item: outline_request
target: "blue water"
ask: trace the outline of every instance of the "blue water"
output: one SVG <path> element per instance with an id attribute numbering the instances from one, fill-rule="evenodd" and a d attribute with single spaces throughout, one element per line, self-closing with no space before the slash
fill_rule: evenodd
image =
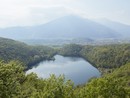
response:
<path id="1" fill-rule="evenodd" d="M 38 64 L 31 69 L 30 68 L 27 72 L 27 74 L 32 72 L 36 73 L 39 77 L 46 78 L 47 78 L 51 75 L 49 74 L 56 74 L 54 75 L 58 76 L 62 74 L 64 74 L 66 79 L 70 79 L 76 84 L 82 84 L 87 82 L 90 78 L 94 77 L 98 77 L 100 76 L 100 72 L 94 67 L 92 65 L 82 58 L 76 57 L 66 57 L 59 55 L 54 56 L 55 60 L 53 61 L 43 61 Z"/>

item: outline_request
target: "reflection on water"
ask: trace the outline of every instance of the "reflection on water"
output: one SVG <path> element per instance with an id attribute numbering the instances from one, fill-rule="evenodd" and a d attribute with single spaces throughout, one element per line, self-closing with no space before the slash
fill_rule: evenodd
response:
<path id="1" fill-rule="evenodd" d="M 32 72 L 36 73 L 39 77 L 46 78 L 47 78 L 51 75 L 49 74 L 54 74 L 58 76 L 61 74 L 64 74 L 66 78 L 67 79 L 71 79 L 76 84 L 81 84 L 87 82 L 90 78 L 94 77 L 98 77 L 100 76 L 100 72 L 94 67 L 89 63 L 83 59 L 82 58 L 74 57 L 64 57 L 60 55 L 56 55 L 54 61 L 44 61 L 38 64 L 31 69 L 27 71 L 27 74 Z"/>

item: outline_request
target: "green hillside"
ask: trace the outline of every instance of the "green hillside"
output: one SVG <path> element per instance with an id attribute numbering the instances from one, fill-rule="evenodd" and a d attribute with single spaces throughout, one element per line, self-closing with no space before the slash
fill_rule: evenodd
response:
<path id="1" fill-rule="evenodd" d="M 32 65 L 36 63 L 37 63 L 42 60 L 49 59 L 54 55 L 54 50 L 52 48 L 45 46 L 30 46 L 24 43 L 17 41 L 12 40 L 10 39 L 0 38 L 0 60 L 4 60 L 4 61 L 8 62 L 12 60 L 17 60 L 25 64 L 26 65 Z"/>
<path id="2" fill-rule="evenodd" d="M 99 78 L 94 78 L 92 79 L 87 83 L 83 85 L 75 86 L 75 84 L 70 80 L 66 80 L 64 76 L 55 77 L 57 76 L 51 74 L 50 78 L 44 79 L 40 78 L 39 79 L 37 75 L 32 73 L 27 75 L 26 74 L 24 70 L 24 64 L 28 66 L 32 65 L 42 60 L 49 59 L 51 59 L 56 52 L 54 49 L 46 46 L 30 46 L 20 42 L 8 39 L 2 38 L 0 38 L 0 92 L 0 98 L 130 98 L 130 44 L 113 45 L 101 46 L 83 46 L 74 44 L 68 45 L 63 46 L 65 47 L 59 48 L 57 49 L 57 53 L 66 56 L 76 56 L 81 57 L 87 60 L 95 66 L 99 68 L 103 68 L 105 69 L 109 68 L 113 68 L 113 72 L 105 74 Z"/>
<path id="3" fill-rule="evenodd" d="M 125 65 L 124 65 L 120 68 L 118 68 L 113 72 L 110 74 L 108 74 L 100 78 L 93 79 L 88 83 L 84 86 L 82 87 L 76 88 L 75 93 L 77 97 L 75 98 L 130 98 L 130 63 Z"/>
<path id="4" fill-rule="evenodd" d="M 71 45 L 66 45 L 62 47 L 59 53 L 60 54 L 66 56 L 78 56 L 82 57 L 88 61 L 93 65 L 96 67 L 101 68 L 115 68 L 120 67 L 120 66 L 130 62 L 130 44 L 123 44 L 111 45 L 97 46 L 93 46 L 87 45 L 89 46 L 84 46 L 73 44 L 69 44 Z"/>
<path id="5" fill-rule="evenodd" d="M 121 67 L 122 68 L 117 68 L 113 73 L 106 75 L 100 78 L 93 79 L 88 83 L 86 85 L 75 87 L 72 81 L 70 80 L 65 81 L 65 80 L 64 76 L 62 76 L 56 77 L 55 75 L 51 75 L 50 78 L 46 79 L 39 79 L 36 74 L 31 74 L 25 75 L 24 71 L 22 70 L 24 69 L 22 65 L 19 65 L 21 64 L 17 62 L 3 63 L 1 61 L 0 66 L 0 98 L 130 98 L 130 64 L 127 64 Z"/>

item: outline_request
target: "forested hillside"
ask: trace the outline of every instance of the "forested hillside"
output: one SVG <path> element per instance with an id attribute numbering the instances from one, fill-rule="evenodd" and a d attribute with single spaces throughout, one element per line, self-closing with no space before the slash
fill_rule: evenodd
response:
<path id="1" fill-rule="evenodd" d="M 29 66 L 30 65 L 37 63 L 42 60 L 49 59 L 52 57 L 53 57 L 54 53 L 55 53 L 53 49 L 49 47 L 45 46 L 31 46 L 27 45 L 24 43 L 16 41 L 10 39 L 0 38 L 0 60 L 4 60 L 4 61 L 8 62 L 12 60 L 17 60 Z"/>
<path id="2" fill-rule="evenodd" d="M 130 62 L 130 44 L 111 45 L 101 46 L 90 46 L 90 45 L 85 46 L 73 44 L 69 44 L 71 45 L 66 45 L 61 48 L 59 52 L 59 49 L 57 49 L 58 54 L 60 54 L 64 56 L 79 56 L 84 58 L 91 63 L 96 67 L 107 68 L 116 68 L 129 62 Z M 16 41 L 10 39 L 0 38 L 0 59 L 5 61 L 8 62 L 12 60 L 17 60 L 25 64 L 26 65 L 32 65 L 37 63 L 42 60 L 51 59 L 56 52 L 54 48 L 51 48 L 47 46 L 30 46 L 24 43 Z"/>
<path id="3" fill-rule="evenodd" d="M 73 44 L 69 45 L 66 45 L 61 48 L 54 48 L 58 50 L 57 51 L 52 48 L 45 46 L 30 46 L 20 42 L 8 39 L 2 38 L 0 38 L 0 92 L 0 98 L 130 98 L 130 44 L 113 45 L 99 46 L 85 46 Z M 55 53 L 57 53 L 66 56 L 78 56 L 84 58 L 94 65 L 95 66 L 99 68 L 114 68 L 114 70 L 110 73 L 106 74 L 99 78 L 95 78 L 90 80 L 89 82 L 84 85 L 76 86 L 75 85 L 71 80 L 66 80 L 64 76 L 55 77 L 57 76 L 51 74 L 50 78 L 46 79 L 38 78 L 39 77 L 35 74 L 26 74 L 24 68 L 25 70 L 24 64 L 28 66 L 28 68 L 30 64 L 34 65 L 33 64 L 45 59 L 51 59 Z"/>
<path id="4" fill-rule="evenodd" d="M 110 74 L 108 74 L 100 78 L 92 79 L 89 83 L 88 82 L 85 86 L 77 88 L 75 91 L 78 97 L 76 98 L 130 98 L 130 63 L 125 65 L 124 65 L 120 68 L 118 68 L 113 72 Z"/>
<path id="5" fill-rule="evenodd" d="M 55 75 L 51 75 L 50 78 L 46 79 L 39 79 L 36 74 L 31 74 L 25 75 L 24 71 L 22 70 L 24 69 L 22 65 L 18 62 L 14 62 L 6 63 L 1 62 L 0 65 L 0 98 L 130 98 L 130 64 L 125 65 L 120 68 L 116 69 L 113 73 L 106 75 L 103 77 L 95 79 L 93 79 L 88 83 L 86 85 L 82 86 L 75 87 L 72 81 L 71 80 L 65 81 L 65 80 L 64 76 L 62 76 L 56 77 Z"/>
<path id="6" fill-rule="evenodd" d="M 61 49 L 59 53 L 60 54 L 66 56 L 79 56 L 84 58 L 91 63 L 96 67 L 107 68 L 115 68 L 120 67 L 120 66 L 130 62 L 130 44 L 122 44 L 112 45 L 96 46 L 89 46 L 91 45 L 84 46 L 73 44 L 69 44 L 71 45 L 66 45 L 62 48 Z"/>

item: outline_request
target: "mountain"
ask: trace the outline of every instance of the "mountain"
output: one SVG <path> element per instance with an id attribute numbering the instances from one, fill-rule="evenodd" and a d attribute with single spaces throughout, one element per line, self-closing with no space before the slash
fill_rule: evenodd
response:
<path id="1" fill-rule="evenodd" d="M 31 31 L 32 33 L 31 29 L 29 30 L 28 28 L 30 27 L 12 27 L 8 28 L 0 29 L 0 36 L 2 37 L 16 39 L 20 39 L 25 38 L 26 39 L 30 38 L 31 34 L 32 35 Z"/>
<path id="2" fill-rule="evenodd" d="M 14 27 L 10 28 L 0 29 L 0 36 L 9 38 L 18 39 L 36 39 L 53 38 L 86 38 L 115 38 L 119 36 L 120 36 L 116 31 L 105 26 L 96 22 L 92 21 L 91 20 L 82 18 L 78 16 L 71 15 L 69 16 L 65 16 L 42 25 L 26 27 Z"/>
<path id="3" fill-rule="evenodd" d="M 42 35 L 44 36 L 42 37 L 57 38 L 85 38 L 83 37 L 92 38 L 109 38 L 117 36 L 116 32 L 104 26 L 90 20 L 81 18 L 82 17 L 72 16 L 65 16 L 67 17 L 63 17 L 55 20 L 48 23 L 34 28 L 34 30 L 38 31 L 39 34 L 35 34 L 35 37 L 41 37 L 38 35 Z"/>
<path id="4" fill-rule="evenodd" d="M 106 26 L 111 29 L 116 30 L 114 31 L 118 32 L 118 34 L 122 35 L 122 37 L 126 38 L 130 38 L 130 25 L 128 25 L 121 23 L 113 21 L 106 19 L 100 19 L 98 20 L 97 21 L 97 22 L 105 26 Z"/>

